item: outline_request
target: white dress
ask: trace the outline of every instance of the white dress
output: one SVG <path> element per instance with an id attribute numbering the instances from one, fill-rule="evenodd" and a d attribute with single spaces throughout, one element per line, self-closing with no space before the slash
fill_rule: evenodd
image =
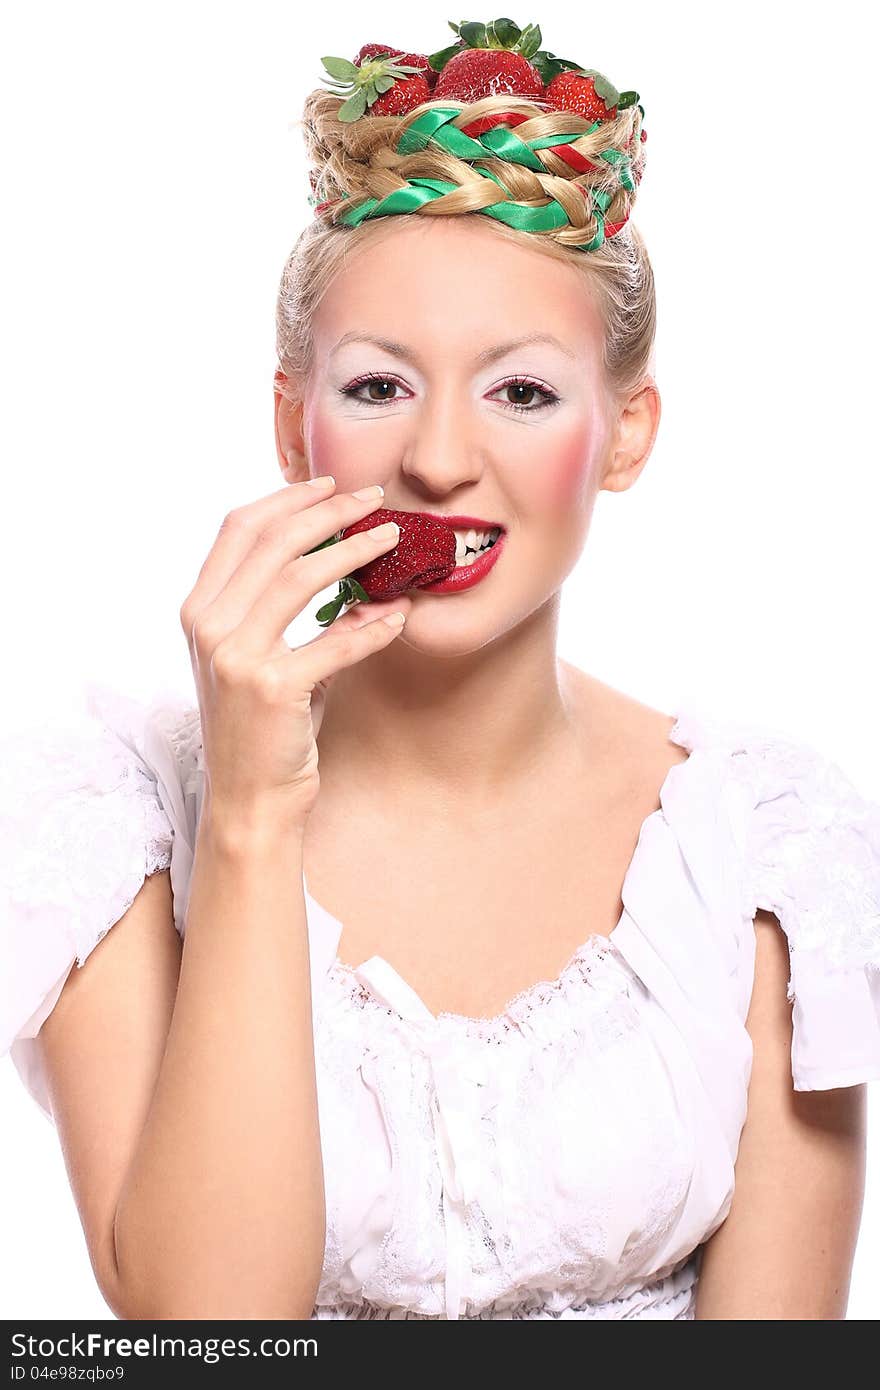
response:
<path id="1" fill-rule="evenodd" d="M 325 1259 L 312 1318 L 693 1318 L 701 1245 L 723 1222 L 733 1197 L 735 1157 L 746 1116 L 752 1049 L 745 1023 L 754 975 L 756 909 L 775 912 L 789 941 L 793 1009 L 792 1082 L 799 1091 L 847 1086 L 880 1077 L 880 804 L 863 798 L 839 768 L 811 747 L 774 730 L 716 720 L 681 708 L 670 738 L 691 754 L 664 779 L 660 808 L 645 819 L 622 889 L 624 911 L 611 937 L 589 936 L 556 979 L 527 988 L 491 1021 L 432 1012 L 380 955 L 353 969 L 336 958 L 341 926 L 305 889 L 327 1221 Z M 28 1091 L 51 1121 L 45 1080 L 32 1042 L 66 981 L 132 903 L 146 876 L 170 866 L 176 927 L 182 938 L 204 778 L 198 708 L 181 697 L 141 704 L 93 683 L 84 721 L 7 736 L 0 760 L 0 836 L 3 892 L 0 1056 L 8 1050 Z"/>

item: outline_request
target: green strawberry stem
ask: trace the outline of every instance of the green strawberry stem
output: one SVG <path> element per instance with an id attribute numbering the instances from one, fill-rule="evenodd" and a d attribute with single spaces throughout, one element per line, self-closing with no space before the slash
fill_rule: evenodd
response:
<path id="1" fill-rule="evenodd" d="M 397 81 L 418 73 L 420 69 L 413 65 L 401 64 L 383 53 L 359 65 L 345 58 L 326 56 L 321 59 L 329 78 L 321 78 L 326 86 L 337 94 L 346 98 L 341 105 L 337 114 L 338 119 L 344 122 L 352 122 L 360 118 L 371 105 L 385 92 L 391 89 Z"/>
<path id="2" fill-rule="evenodd" d="M 333 599 L 319 609 L 315 615 L 317 622 L 323 626 L 329 626 L 336 618 L 344 606 L 357 602 L 371 602 L 370 598 L 360 583 L 352 575 L 346 575 L 339 582 L 339 591 Z M 342 533 L 338 532 L 304 553 L 312 554 L 336 543 L 342 538 Z"/>

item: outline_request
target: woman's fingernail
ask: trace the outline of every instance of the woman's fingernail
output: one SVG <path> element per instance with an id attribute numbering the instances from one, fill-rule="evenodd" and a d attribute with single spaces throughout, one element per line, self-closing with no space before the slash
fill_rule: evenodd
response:
<path id="1" fill-rule="evenodd" d="M 315 487 L 327 487 L 335 483 L 335 477 L 332 475 L 322 475 L 308 480 L 308 485 Z"/>
<path id="2" fill-rule="evenodd" d="M 384 488 L 379 484 L 353 492 L 352 495 L 359 500 L 368 500 L 379 497 L 384 495 Z"/>

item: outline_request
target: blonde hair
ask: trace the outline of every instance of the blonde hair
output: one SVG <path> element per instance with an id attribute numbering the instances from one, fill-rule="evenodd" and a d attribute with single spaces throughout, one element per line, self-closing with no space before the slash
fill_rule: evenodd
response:
<path id="1" fill-rule="evenodd" d="M 656 326 L 655 282 L 646 246 L 629 217 L 644 164 L 640 107 L 632 105 L 588 135 L 591 122 L 576 114 L 548 109 L 543 101 L 501 94 L 463 105 L 452 124 L 461 129 L 482 117 L 506 111 L 523 111 L 528 118 L 515 128 L 522 141 L 577 131 L 570 145 L 598 168 L 578 173 L 549 147 L 535 151 L 545 169 L 540 172 L 488 155 L 478 163 L 501 180 L 515 201 L 541 204 L 554 197 L 563 208 L 569 221 L 547 232 L 523 231 L 486 216 L 497 234 L 571 266 L 584 277 L 605 325 L 603 364 L 610 397 L 620 402 L 651 374 Z M 284 266 L 276 306 L 276 349 L 280 369 L 287 379 L 276 388 L 292 402 L 300 399 L 313 362 L 311 322 L 321 298 L 352 253 L 401 217 L 432 218 L 475 214 L 496 200 L 499 185 L 462 159 L 431 143 L 420 151 L 400 155 L 396 148 L 403 132 L 418 116 L 435 107 L 460 104 L 428 100 L 402 116 L 365 115 L 353 122 L 338 121 L 339 96 L 319 88 L 308 95 L 300 122 L 313 170 L 309 175 L 316 200 L 332 202 L 300 233 Z M 457 186 L 411 213 L 365 218 L 357 227 L 342 224 L 339 217 L 368 198 L 381 199 L 407 185 L 408 178 L 436 178 Z M 610 195 L 605 222 L 626 224 L 593 252 L 574 248 L 593 239 L 599 226 L 590 198 L 583 190 L 600 190 Z M 616 166 L 599 157 L 607 149 L 630 156 L 634 189 L 622 188 Z"/>

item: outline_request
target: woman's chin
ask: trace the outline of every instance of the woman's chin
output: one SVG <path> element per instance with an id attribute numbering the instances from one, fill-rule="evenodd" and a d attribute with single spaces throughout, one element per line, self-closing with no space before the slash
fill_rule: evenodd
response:
<path id="1" fill-rule="evenodd" d="M 390 650 L 402 644 L 411 650 L 427 657 L 439 659 L 451 659 L 471 655 L 486 647 L 506 629 L 500 627 L 497 620 L 498 614 L 489 615 L 485 610 L 480 614 L 465 615 L 461 606 L 451 597 L 432 599 L 428 594 L 420 595 L 419 590 L 410 590 L 413 603 L 402 632 L 395 640 Z"/>

